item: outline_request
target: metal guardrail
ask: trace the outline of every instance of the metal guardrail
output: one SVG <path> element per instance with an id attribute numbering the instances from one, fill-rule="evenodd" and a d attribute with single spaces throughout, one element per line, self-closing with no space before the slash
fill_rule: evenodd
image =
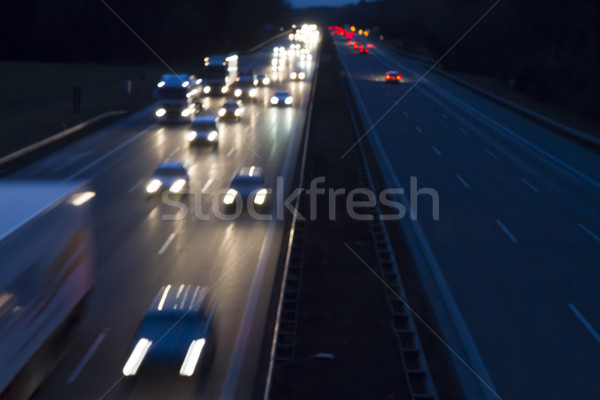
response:
<path id="1" fill-rule="evenodd" d="M 382 213 L 378 203 L 373 207 L 369 207 L 365 210 L 374 217 L 371 223 L 371 234 L 374 244 L 382 279 L 386 287 L 386 296 L 392 315 L 391 325 L 400 349 L 401 358 L 411 397 L 416 400 L 437 400 L 438 398 L 434 383 L 425 357 L 412 312 L 408 305 L 408 301 L 387 228 L 381 217 Z M 358 168 L 361 187 L 367 187 L 374 191 L 376 190 L 363 145 L 360 140 L 361 131 L 350 100 L 350 96 L 345 82 L 343 88 L 357 143 L 353 152 L 355 156 Z"/>
<path id="2" fill-rule="evenodd" d="M 290 233 L 287 247 L 279 299 L 276 314 L 275 324 L 271 348 L 267 375 L 263 400 L 269 400 L 272 382 L 272 377 L 277 355 L 280 333 L 282 329 L 281 317 L 284 310 L 285 294 L 288 287 L 288 278 L 290 275 L 290 266 L 292 262 L 296 263 L 297 260 L 292 260 L 293 247 L 296 238 L 302 228 L 298 229 L 300 221 L 297 219 L 297 215 L 295 212 L 292 218 Z M 321 45 L 319 44 L 315 67 L 312 79 L 312 90 L 304 130 L 304 141 L 302 158 L 300 166 L 300 173 L 298 187 L 303 187 L 305 176 L 305 167 L 307 156 L 309 136 L 315 92 L 320 60 Z M 298 196 L 294 206 L 296 210 L 300 210 L 300 203 L 304 196 Z M 295 334 L 295 327 L 290 327 L 294 331 L 291 333 Z"/>
<path id="3" fill-rule="evenodd" d="M 0 159 L 0 168 L 19 159 L 32 154 L 33 152 L 38 151 L 45 147 L 56 143 L 81 131 L 108 118 L 117 117 L 127 114 L 127 111 L 121 110 L 113 111 L 106 112 L 58 133 L 5 156 Z"/>

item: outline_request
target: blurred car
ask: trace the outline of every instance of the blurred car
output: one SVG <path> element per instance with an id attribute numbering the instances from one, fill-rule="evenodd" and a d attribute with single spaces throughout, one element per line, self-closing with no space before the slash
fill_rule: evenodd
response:
<path id="1" fill-rule="evenodd" d="M 250 74 L 248 75 L 244 75 L 237 78 L 235 84 L 235 88 L 233 93 L 236 98 L 255 101 L 258 93 L 256 87 L 259 83 L 254 74 Z"/>
<path id="2" fill-rule="evenodd" d="M 256 74 L 256 78 L 258 81 L 258 86 L 266 86 L 270 85 L 271 81 L 271 80 L 266 74 L 262 73 L 258 73 Z"/>
<path id="3" fill-rule="evenodd" d="M 179 161 L 166 161 L 161 163 L 154 172 L 146 187 L 146 192 L 150 195 L 158 193 L 167 192 L 177 194 L 183 193 L 184 189 L 189 187 L 189 176 L 186 168 L 183 162 Z"/>
<path id="4" fill-rule="evenodd" d="M 398 71 L 392 70 L 386 72 L 385 79 L 386 83 L 400 83 L 402 78 Z"/>
<path id="5" fill-rule="evenodd" d="M 219 138 L 219 118 L 215 116 L 199 116 L 193 120 L 189 130 L 185 136 L 190 145 L 207 144 L 218 148 Z"/>
<path id="6" fill-rule="evenodd" d="M 293 98 L 288 91 L 284 90 L 279 90 L 281 91 L 276 91 L 274 95 L 271 97 L 270 102 L 271 105 L 280 106 L 291 106 L 293 102 Z"/>
<path id="7" fill-rule="evenodd" d="M 306 77 L 305 71 L 298 69 L 293 71 L 290 74 L 290 80 L 294 80 L 295 81 L 299 80 L 300 81 L 305 79 Z"/>
<path id="8" fill-rule="evenodd" d="M 123 375 L 129 377 L 148 374 L 162 378 L 172 376 L 191 377 L 200 370 L 199 366 L 207 366 L 210 361 L 216 345 L 213 335 L 212 320 L 214 312 L 214 307 L 207 295 L 208 289 L 200 286 L 184 285 L 174 286 L 169 284 L 161 288 L 135 334 L 132 344 L 130 354 L 122 370 Z"/>
<path id="9" fill-rule="evenodd" d="M 218 112 L 219 117 L 225 120 L 240 120 L 244 113 L 244 109 L 243 104 L 241 100 L 230 100 L 225 102 Z"/>
<path id="10" fill-rule="evenodd" d="M 269 196 L 269 191 L 265 185 L 262 168 L 254 166 L 242 168 L 235 174 L 223 199 L 223 204 L 228 207 L 233 206 L 238 198 L 241 202 L 242 206 L 251 202 L 256 207 L 264 207 L 268 204 Z"/>
<path id="11" fill-rule="evenodd" d="M 163 74 L 160 79 L 160 81 L 156 84 L 159 88 L 164 86 L 168 83 L 175 82 L 183 87 L 187 87 L 190 85 L 195 85 L 197 80 L 194 75 L 184 74 Z"/>

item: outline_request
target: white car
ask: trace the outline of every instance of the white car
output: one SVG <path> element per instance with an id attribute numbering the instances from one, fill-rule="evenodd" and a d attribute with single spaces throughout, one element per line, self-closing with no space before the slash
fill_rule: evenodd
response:
<path id="1" fill-rule="evenodd" d="M 154 195 L 158 193 L 167 192 L 175 194 L 182 194 L 189 185 L 190 179 L 184 163 L 180 161 L 165 161 L 158 166 L 146 187 L 146 192 L 150 195 Z"/>
<path id="2" fill-rule="evenodd" d="M 279 90 L 281 91 L 276 91 L 274 95 L 272 96 L 270 100 L 270 104 L 276 106 L 291 106 L 293 102 L 293 98 L 289 92 L 285 90 Z"/>

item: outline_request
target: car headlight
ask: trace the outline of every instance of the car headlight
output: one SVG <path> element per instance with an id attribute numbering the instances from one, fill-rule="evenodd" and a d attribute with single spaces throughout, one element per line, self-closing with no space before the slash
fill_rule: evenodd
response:
<path id="1" fill-rule="evenodd" d="M 277 71 L 278 68 L 277 65 L 272 65 L 272 71 Z"/>
<path id="2" fill-rule="evenodd" d="M 273 58 L 271 62 L 271 65 L 276 65 L 278 64 L 278 60 L 277 58 Z"/>
<path id="3" fill-rule="evenodd" d="M 312 60 L 312 56 L 311 54 L 307 54 L 306 57 L 307 60 L 310 61 Z"/>
<path id="4" fill-rule="evenodd" d="M 195 131 L 188 131 L 186 135 L 186 140 L 190 141 L 190 142 L 194 140 L 197 136 L 197 132 Z"/>
<path id="5" fill-rule="evenodd" d="M 249 92 L 249 96 L 251 97 L 255 97 L 257 93 L 256 89 L 251 89 Z"/>
<path id="6" fill-rule="evenodd" d="M 234 112 L 235 117 L 240 117 L 242 112 L 242 110 L 240 109 L 236 109 Z"/>
<path id="7" fill-rule="evenodd" d="M 242 94 L 242 90 L 238 88 L 239 89 L 235 89 L 234 94 L 235 97 L 240 97 Z"/>
<path id="8" fill-rule="evenodd" d="M 147 193 L 155 193 L 159 190 L 162 185 L 162 182 L 158 179 L 154 179 L 150 181 L 146 188 Z"/>
<path id="9" fill-rule="evenodd" d="M 259 82 L 256 78 L 255 80 L 254 78 L 253 83 L 255 86 L 258 85 Z"/>
<path id="10" fill-rule="evenodd" d="M 197 85 L 201 84 L 202 80 L 201 78 L 200 78 L 196 80 L 195 83 Z"/>
<path id="11" fill-rule="evenodd" d="M 226 93 L 228 92 L 228 86 L 223 86 L 221 89 L 221 93 L 225 94 Z"/>
<path id="12" fill-rule="evenodd" d="M 278 69 L 277 67 L 278 71 L 283 71 L 284 70 L 284 66 L 283 65 L 279 65 Z"/>
<path id="13" fill-rule="evenodd" d="M 220 110 L 219 108 L 218 114 L 220 117 L 224 117 L 226 113 L 226 109 L 225 108 L 221 108 Z"/>
<path id="14" fill-rule="evenodd" d="M 141 338 L 137 343 L 132 352 L 125 365 L 122 370 L 124 376 L 131 376 L 136 374 L 138 369 L 151 346 L 153 342 L 145 338 Z"/>
<path id="15" fill-rule="evenodd" d="M 211 87 L 209 86 L 205 86 L 203 89 L 203 93 L 207 94 L 211 92 Z"/>
<path id="16" fill-rule="evenodd" d="M 267 193 L 267 189 L 264 188 L 257 191 L 254 198 L 254 204 L 259 205 L 263 205 L 266 199 Z"/>
<path id="17" fill-rule="evenodd" d="M 208 141 L 212 142 L 216 140 L 218 135 L 218 132 L 216 131 L 212 131 L 208 134 L 207 139 Z"/>
<path id="18" fill-rule="evenodd" d="M 184 117 L 188 117 L 192 112 L 193 111 L 189 108 L 184 109 L 181 113 L 181 116 Z"/>
<path id="19" fill-rule="evenodd" d="M 297 78 L 297 74 L 296 72 L 292 72 L 290 75 L 291 80 L 292 79 L 296 79 Z"/>
<path id="20" fill-rule="evenodd" d="M 270 83 L 270 79 L 268 77 L 264 77 L 262 81 L 263 85 L 268 85 Z"/>
<path id="21" fill-rule="evenodd" d="M 166 114 L 166 110 L 164 108 L 160 108 L 155 111 L 155 115 L 158 117 L 162 117 Z"/>
<path id="22" fill-rule="evenodd" d="M 235 200 L 238 193 L 235 189 L 229 189 L 226 193 L 224 197 L 223 202 L 226 205 L 232 205 Z"/>
<path id="23" fill-rule="evenodd" d="M 179 193 L 184 187 L 186 183 L 186 180 L 182 179 L 178 179 L 170 186 L 169 191 L 173 193 Z"/>
<path id="24" fill-rule="evenodd" d="M 305 78 L 305 74 L 304 72 L 300 72 L 298 75 L 298 77 L 300 80 L 304 80 Z"/>
<path id="25" fill-rule="evenodd" d="M 288 96 L 285 100 L 285 104 L 287 105 L 291 105 L 293 101 L 293 100 L 292 96 Z"/>
<path id="26" fill-rule="evenodd" d="M 199 359 L 206 342 L 205 338 L 200 338 L 202 339 L 193 340 L 190 345 L 180 369 L 179 374 L 183 376 L 192 376 L 194 372 Z"/>
<path id="27" fill-rule="evenodd" d="M 157 85 L 158 88 L 159 86 L 159 88 L 164 86 L 165 84 L 165 82 L 164 81 L 160 81 Z"/>
<path id="28" fill-rule="evenodd" d="M 271 104 L 276 105 L 274 104 L 278 104 L 279 101 L 277 97 L 273 96 L 270 100 Z"/>
<path id="29" fill-rule="evenodd" d="M 182 87 L 184 87 L 184 88 L 190 85 L 189 84 L 189 83 L 190 82 L 186 81 L 182 83 Z"/>

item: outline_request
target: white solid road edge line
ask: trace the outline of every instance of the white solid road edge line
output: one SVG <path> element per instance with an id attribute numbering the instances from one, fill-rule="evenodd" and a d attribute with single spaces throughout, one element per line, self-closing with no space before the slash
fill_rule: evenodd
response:
<path id="1" fill-rule="evenodd" d="M 576 308 L 573 304 L 569 303 L 568 302 L 568 306 L 584 326 L 599 344 L 600 342 L 600 335 L 591 325 L 585 318 Z"/>
<path id="2" fill-rule="evenodd" d="M 584 225 L 580 223 L 578 225 L 580 228 L 581 229 L 598 242 L 600 243 L 600 237 L 593 232 Z"/>
<path id="3" fill-rule="evenodd" d="M 176 235 L 175 233 L 171 233 L 169 237 L 168 237 L 166 241 L 163 245 L 158 252 L 159 255 L 162 255 L 167 249 L 171 243 L 174 239 Z"/>
<path id="4" fill-rule="evenodd" d="M 496 219 L 496 223 L 511 240 L 512 241 L 515 243 L 517 243 L 518 242 L 516 238 L 506 227 L 499 219 Z"/>
<path id="5" fill-rule="evenodd" d="M 85 366 L 89 361 L 102 342 L 105 338 L 109 330 L 108 326 L 100 333 L 90 348 L 86 353 L 70 376 L 66 382 L 68 384 L 72 384 L 77 378 Z"/>

